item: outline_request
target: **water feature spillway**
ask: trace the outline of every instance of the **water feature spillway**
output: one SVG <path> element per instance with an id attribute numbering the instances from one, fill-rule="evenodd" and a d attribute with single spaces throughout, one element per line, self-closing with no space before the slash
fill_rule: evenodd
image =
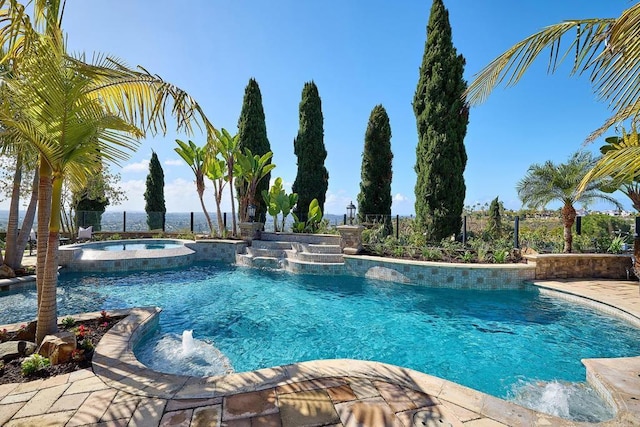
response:
<path id="1" fill-rule="evenodd" d="M 168 334 L 156 337 L 153 341 L 153 345 L 143 346 L 136 351 L 137 356 L 149 367 L 158 371 L 177 374 L 186 374 L 203 377 L 227 374 L 233 372 L 233 368 L 228 358 L 223 354 L 211 343 L 193 338 L 193 330 L 184 330 L 181 336 L 173 334 Z"/>

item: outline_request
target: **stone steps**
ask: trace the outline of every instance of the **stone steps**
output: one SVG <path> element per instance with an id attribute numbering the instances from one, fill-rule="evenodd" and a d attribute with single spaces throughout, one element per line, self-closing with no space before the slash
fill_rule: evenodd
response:
<path id="1" fill-rule="evenodd" d="M 341 245 L 341 239 L 340 235 L 318 234 L 281 233 L 263 232 L 262 231 L 260 239 L 262 241 L 293 242 L 296 242 L 310 244 L 316 244 Z"/>
<path id="2" fill-rule="evenodd" d="M 265 249 L 259 248 L 247 247 L 246 249 L 247 255 L 255 258 L 258 257 L 285 258 L 285 249 Z"/>
<path id="3" fill-rule="evenodd" d="M 342 254 L 342 249 L 340 245 L 326 244 L 307 244 L 307 252 L 318 254 Z"/>
<path id="4" fill-rule="evenodd" d="M 251 248 L 256 249 L 278 249 L 282 250 L 291 249 L 292 245 L 291 242 L 285 241 L 280 241 L 258 240 L 253 240 L 252 243 Z"/>
<path id="5" fill-rule="evenodd" d="M 326 264 L 344 264 L 344 259 L 342 255 L 343 254 L 327 253 L 300 252 L 292 250 L 285 251 L 287 260 L 296 260 L 304 262 Z"/>
<path id="6" fill-rule="evenodd" d="M 236 260 L 238 265 L 260 268 L 286 268 L 293 264 L 297 265 L 338 266 L 345 265 L 340 244 L 340 236 L 328 235 L 312 235 L 289 233 L 262 233 L 261 240 L 254 239 L 250 247 L 247 247 L 245 253 L 237 255 Z"/>
<path id="7" fill-rule="evenodd" d="M 243 254 L 238 254 L 236 257 L 236 264 L 238 265 L 255 268 L 259 268 L 278 269 L 282 268 L 283 258 L 270 257 L 262 256 L 254 257 L 249 255 Z"/>

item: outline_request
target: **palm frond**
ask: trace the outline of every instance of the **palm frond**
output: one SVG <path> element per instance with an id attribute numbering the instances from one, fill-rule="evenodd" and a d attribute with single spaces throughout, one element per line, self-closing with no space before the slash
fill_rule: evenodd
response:
<path id="1" fill-rule="evenodd" d="M 506 86 L 512 86 L 516 84 L 538 56 L 549 47 L 550 51 L 548 67 L 549 72 L 554 72 L 569 54 L 576 51 L 572 73 L 580 73 L 593 64 L 590 60 L 603 46 L 609 30 L 615 19 L 586 19 L 566 21 L 547 27 L 521 41 L 496 58 L 475 76 L 475 80 L 470 84 L 464 94 L 469 104 L 474 105 L 484 102 L 493 89 L 498 85 L 506 81 Z M 576 30 L 575 38 L 561 57 L 558 54 L 562 37 L 572 30 Z"/>
<path id="2" fill-rule="evenodd" d="M 19 76 L 5 80 L 6 90 L 11 108 L 6 114 L 12 116 L 9 123 L 15 131 L 32 144 L 48 162 L 57 174 L 69 167 L 76 171 L 89 170 L 96 161 L 96 155 L 107 161 L 116 163 L 128 159 L 130 151 L 136 148 L 142 132 L 128 121 L 111 113 L 104 106 L 100 99 L 86 95 L 91 88 L 91 81 L 68 66 L 63 48 L 49 37 L 41 36 L 34 44 L 33 52 L 23 58 Z"/>
<path id="3" fill-rule="evenodd" d="M 557 165 L 550 161 L 546 161 L 543 165 L 535 164 L 530 167 L 525 177 L 518 184 L 516 188 L 520 199 L 526 205 L 532 208 L 540 208 L 553 201 L 560 201 L 566 205 L 572 205 L 581 201 L 585 202 L 597 199 L 606 201 L 618 206 L 618 202 L 606 193 L 610 189 L 611 185 L 609 176 L 594 178 L 581 189 L 580 184 L 599 161 L 589 151 L 579 151 L 572 155 L 568 162 Z"/>
<path id="4" fill-rule="evenodd" d="M 98 55 L 94 57 L 95 64 L 88 64 L 76 58 L 68 58 L 74 69 L 89 78 L 92 84 L 88 94 L 101 100 L 110 111 L 116 112 L 138 127 L 149 130 L 154 133 L 161 132 L 166 134 L 167 126 L 167 109 L 170 104 L 171 115 L 175 118 L 178 130 L 182 130 L 189 134 L 193 133 L 192 123 L 208 132 L 214 128 L 197 102 L 185 91 L 140 67 L 136 70 L 131 69 L 127 65 L 113 57 Z"/>
<path id="5" fill-rule="evenodd" d="M 484 101 L 496 86 L 504 82 L 507 87 L 516 84 L 538 56 L 549 48 L 548 72 L 554 73 L 567 57 L 573 57 L 573 64 L 570 75 L 590 72 L 590 78 L 594 91 L 598 98 L 606 102 L 613 113 L 601 126 L 590 134 L 586 141 L 590 141 L 601 135 L 614 124 L 628 120 L 636 123 L 640 118 L 640 2 L 627 9 L 617 18 L 570 20 L 547 27 L 518 43 L 494 60 L 479 73 L 463 95 L 469 104 L 478 104 Z M 571 42 L 562 55 L 559 54 L 563 37 L 574 30 L 575 34 Z"/>

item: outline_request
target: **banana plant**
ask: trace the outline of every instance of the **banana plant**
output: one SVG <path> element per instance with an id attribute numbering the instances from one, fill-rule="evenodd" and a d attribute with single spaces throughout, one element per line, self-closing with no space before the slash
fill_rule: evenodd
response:
<path id="1" fill-rule="evenodd" d="M 232 233 L 234 237 L 237 233 L 236 215 L 233 190 L 233 180 L 235 176 L 236 164 L 236 158 L 239 153 L 238 143 L 239 139 L 239 134 L 232 136 L 226 129 L 222 128 L 221 130 L 214 129 L 214 137 L 211 142 L 213 152 L 218 153 L 222 156 L 226 164 L 227 170 L 225 178 L 229 184 L 230 198 L 232 213 Z"/>
<path id="2" fill-rule="evenodd" d="M 278 177 L 274 182 L 269 191 L 263 189 L 262 196 L 267 208 L 268 214 L 272 216 L 274 220 L 274 231 L 278 231 L 277 215 L 282 212 L 282 221 L 280 231 L 285 231 L 285 226 L 286 218 L 289 214 L 297 202 L 298 196 L 296 193 L 286 194 L 282 182 L 282 178 Z"/>
<path id="3" fill-rule="evenodd" d="M 253 153 L 247 147 L 244 154 L 238 152 L 234 170 L 234 176 L 247 182 L 247 190 L 241 201 L 241 206 L 248 206 L 255 203 L 256 189 L 258 184 L 269 172 L 275 168 L 275 164 L 268 163 L 274 154 L 270 151 L 261 156 Z M 248 221 L 248 215 L 246 211 L 241 212 L 241 221 Z"/>
<path id="4" fill-rule="evenodd" d="M 313 199 L 310 204 L 306 222 L 301 222 L 295 214 L 292 214 L 294 218 L 293 231 L 299 233 L 314 233 L 318 230 L 318 225 L 321 221 L 323 217 L 323 214 L 321 210 L 317 199 Z"/>
<path id="5" fill-rule="evenodd" d="M 215 152 L 208 152 L 205 157 L 204 172 L 207 178 L 212 182 L 214 190 L 214 198 L 216 206 L 217 223 L 220 237 L 225 237 L 226 231 L 224 224 L 221 208 L 223 193 L 224 188 L 227 182 L 226 177 L 227 166 L 226 161 L 215 156 Z"/>

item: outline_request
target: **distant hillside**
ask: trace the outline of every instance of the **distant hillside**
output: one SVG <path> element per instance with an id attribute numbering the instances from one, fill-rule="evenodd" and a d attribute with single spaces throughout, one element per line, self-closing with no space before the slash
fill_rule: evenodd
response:
<path id="1" fill-rule="evenodd" d="M 165 228 L 167 232 L 189 232 L 191 225 L 191 213 L 184 213 L 168 212 L 166 215 L 166 221 Z M 125 219 L 125 213 L 121 211 L 108 211 L 103 214 L 101 223 L 103 231 L 118 232 L 124 231 Z M 148 230 L 145 212 L 126 212 L 126 231 L 144 231 Z M 208 233 L 208 227 L 205 216 L 202 212 L 193 212 L 194 224 L 194 232 L 199 233 Z M 329 214 L 325 216 L 331 225 L 340 225 L 343 221 L 343 216 Z M 8 211 L 0 211 L 0 231 L 6 231 L 8 216 Z M 264 227 L 268 231 L 273 231 L 273 217 L 268 217 Z M 294 218 L 289 215 L 285 226 L 290 229 Z M 231 228 L 231 213 L 227 213 L 227 228 Z M 210 214 L 215 227 L 217 224 L 216 214 Z M 20 222 L 22 220 L 24 213 L 20 213 Z"/>

